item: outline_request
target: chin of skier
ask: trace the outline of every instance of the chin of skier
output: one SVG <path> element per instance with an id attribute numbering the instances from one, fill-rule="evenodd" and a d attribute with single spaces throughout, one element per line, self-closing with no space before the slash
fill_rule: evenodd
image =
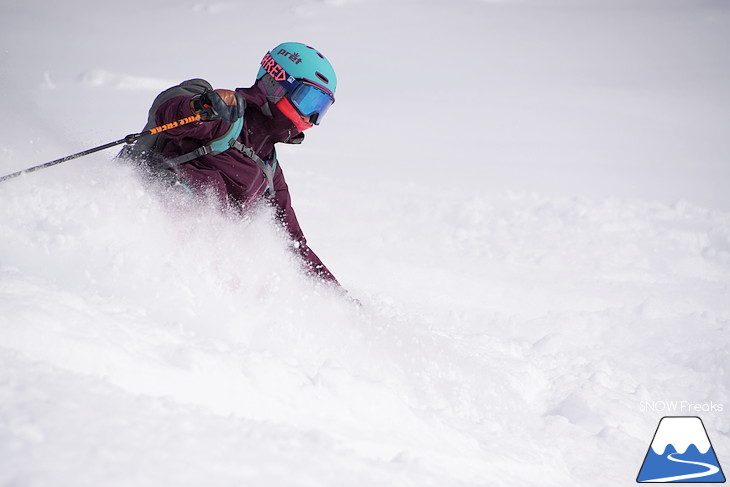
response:
<path id="1" fill-rule="evenodd" d="M 337 81 L 335 73 L 328 59 L 315 49 L 300 43 L 288 42 L 277 46 L 264 56 L 254 85 L 248 88 L 210 90 L 202 94 L 176 96 L 161 104 L 154 115 L 158 125 L 190 117 L 201 116 L 201 120 L 164 131 L 165 141 L 160 151 L 165 160 L 174 160 L 197 150 L 230 133 L 235 122 L 242 120 L 240 135 L 230 140 L 232 147 L 217 153 L 195 153 L 194 158 L 176 166 L 174 170 L 180 182 L 195 192 L 215 192 L 223 204 L 247 209 L 258 201 L 267 200 L 274 206 L 278 218 L 291 237 L 293 250 L 300 256 L 307 270 L 322 279 L 339 286 L 337 280 L 308 245 L 291 204 L 290 193 L 281 167 L 276 158 L 275 143 L 300 144 L 304 138 L 304 131 L 321 123 L 334 98 Z"/>

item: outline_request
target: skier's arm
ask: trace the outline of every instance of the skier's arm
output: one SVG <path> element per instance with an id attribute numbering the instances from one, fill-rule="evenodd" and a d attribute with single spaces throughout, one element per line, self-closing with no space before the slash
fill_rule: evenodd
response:
<path id="1" fill-rule="evenodd" d="M 333 283 L 339 286 L 339 282 L 307 244 L 307 241 L 299 224 L 295 213 L 291 205 L 291 200 L 288 188 L 280 166 L 277 166 L 276 172 L 274 177 L 275 199 L 278 217 L 287 230 L 294 244 L 294 250 L 301 258 L 308 271 L 322 279 Z"/>

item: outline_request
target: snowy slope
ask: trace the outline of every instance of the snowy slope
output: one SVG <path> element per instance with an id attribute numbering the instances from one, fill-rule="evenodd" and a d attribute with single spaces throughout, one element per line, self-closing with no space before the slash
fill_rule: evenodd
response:
<path id="1" fill-rule="evenodd" d="M 333 485 L 550 485 L 611 486 L 633 483 L 661 414 L 642 410 L 642 400 L 724 404 L 725 410 L 700 413 L 721 464 L 730 464 L 730 298 L 730 198 L 727 193 L 730 121 L 730 63 L 724 51 L 730 36 L 730 9 L 723 2 L 571 0 L 421 2 L 376 0 L 146 3 L 135 0 L 119 5 L 77 0 L 60 4 L 34 0 L 0 7 L 3 119 L 0 135 L 0 173 L 4 174 L 122 137 L 141 128 L 156 92 L 183 79 L 201 75 L 221 87 L 249 86 L 264 52 L 283 40 L 301 40 L 315 45 L 333 60 L 341 82 L 336 105 L 301 147 L 283 148 L 281 158 L 307 240 L 363 307 L 304 277 L 265 209 L 241 221 L 208 204 L 141 180 L 132 169 L 111 161 L 114 149 L 0 184 L 0 485 Z"/>

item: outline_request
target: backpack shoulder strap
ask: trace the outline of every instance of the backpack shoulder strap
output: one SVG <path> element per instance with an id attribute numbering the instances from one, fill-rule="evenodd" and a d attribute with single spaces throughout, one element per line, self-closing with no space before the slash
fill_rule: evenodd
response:
<path id="1" fill-rule="evenodd" d="M 243 117 L 239 118 L 223 136 L 202 147 L 183 155 L 170 159 L 166 160 L 164 164 L 171 169 L 200 157 L 210 154 L 215 155 L 231 148 L 237 150 L 250 159 L 260 168 L 267 180 L 268 185 L 268 189 L 270 196 L 275 195 L 274 182 L 274 175 L 276 170 L 277 162 L 276 152 L 274 151 L 271 161 L 268 162 L 264 160 L 250 147 L 244 145 L 238 140 L 243 126 Z"/>
<path id="2" fill-rule="evenodd" d="M 240 135 L 243 125 L 243 116 L 234 122 L 226 133 L 222 136 L 201 147 L 190 152 L 165 161 L 165 165 L 172 168 L 208 154 L 216 155 L 232 147 L 234 143 L 240 143 L 237 140 Z"/>
<path id="3" fill-rule="evenodd" d="M 252 148 L 244 145 L 238 140 L 231 141 L 231 147 L 237 150 L 256 163 L 266 177 L 268 184 L 268 190 L 271 197 L 275 195 L 274 179 L 277 163 L 277 159 L 276 150 L 274 149 L 271 160 L 267 162 L 262 159 Z"/>

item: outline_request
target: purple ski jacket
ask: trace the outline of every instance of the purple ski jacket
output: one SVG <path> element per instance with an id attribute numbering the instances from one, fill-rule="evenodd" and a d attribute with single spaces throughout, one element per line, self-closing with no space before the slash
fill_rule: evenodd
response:
<path id="1" fill-rule="evenodd" d="M 223 203 L 246 208 L 265 197 L 268 184 L 267 178 L 255 162 L 233 147 L 217 155 L 206 155 L 179 166 L 178 173 L 182 180 L 196 190 L 214 190 Z M 300 143 L 303 138 L 292 122 L 274 106 L 268 103 L 265 93 L 256 84 L 249 88 L 236 88 L 237 92 L 243 96 L 247 103 L 244 115 L 244 125 L 238 140 L 246 146 L 251 147 L 262 160 L 269 161 L 273 156 L 275 143 Z M 295 252 L 299 254 L 309 272 L 325 280 L 338 284 L 336 279 L 313 251 L 309 248 L 292 206 L 289 190 L 280 164 L 277 163 L 273 180 L 275 195 L 272 201 L 279 219 L 290 235 Z M 162 150 L 163 157 L 171 158 L 188 153 L 224 135 L 231 125 L 221 120 L 188 123 L 165 132 L 167 140 Z M 190 106 L 190 96 L 177 96 L 162 104 L 156 112 L 156 121 L 158 125 L 193 116 Z"/>

